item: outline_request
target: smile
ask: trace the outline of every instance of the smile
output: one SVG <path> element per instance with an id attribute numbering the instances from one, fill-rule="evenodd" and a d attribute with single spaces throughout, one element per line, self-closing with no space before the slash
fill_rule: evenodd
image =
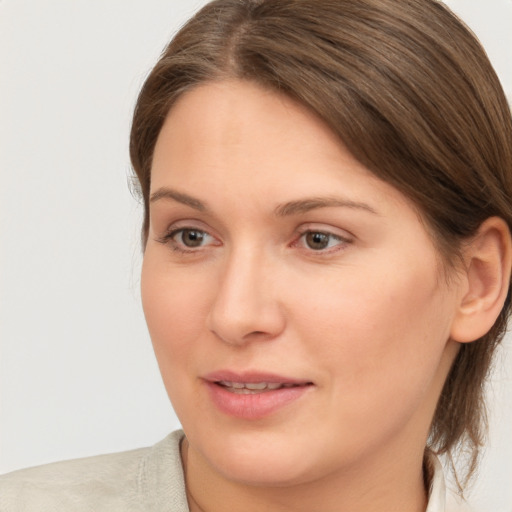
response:
<path id="1" fill-rule="evenodd" d="M 255 372 L 244 372 L 220 371 L 209 374 L 202 380 L 206 387 L 210 401 L 220 413 L 242 420 L 249 421 L 259 420 L 277 413 L 282 410 L 288 410 L 295 403 L 299 403 L 303 397 L 310 394 L 316 387 L 311 381 L 287 377 L 274 374 Z"/>
<path id="2" fill-rule="evenodd" d="M 286 388 L 296 387 L 300 385 L 298 384 L 269 382 L 249 383 L 225 381 L 219 381 L 215 383 L 233 393 L 240 394 L 255 394 Z"/>

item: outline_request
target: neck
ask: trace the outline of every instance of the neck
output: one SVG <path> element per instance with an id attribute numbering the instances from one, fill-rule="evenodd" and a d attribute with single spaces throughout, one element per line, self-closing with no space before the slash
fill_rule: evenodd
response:
<path id="1" fill-rule="evenodd" d="M 413 461 L 406 461 L 400 456 L 388 464 L 349 468 L 341 472 L 336 472 L 313 481 L 272 487 L 252 485 L 227 479 L 208 464 L 195 450 L 191 449 L 185 438 L 182 448 L 182 457 L 185 470 L 187 490 L 190 512 L 225 512 L 227 502 L 231 512 L 258 512 L 262 510 L 303 512 L 318 510 L 325 512 L 383 512 L 424 512 L 427 505 L 422 453 L 417 454 Z"/>

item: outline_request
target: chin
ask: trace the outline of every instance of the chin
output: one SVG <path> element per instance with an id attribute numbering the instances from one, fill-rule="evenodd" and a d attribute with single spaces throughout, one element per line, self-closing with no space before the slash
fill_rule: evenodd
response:
<path id="1" fill-rule="evenodd" d="M 277 432 L 268 430 L 246 429 L 248 430 L 229 433 L 225 431 L 221 435 L 206 438 L 201 436 L 197 439 L 189 435 L 189 442 L 202 456 L 214 470 L 228 480 L 253 486 L 280 487 L 300 484 L 317 479 L 325 472 L 330 470 L 327 466 L 328 454 L 323 451 L 320 445 L 317 450 L 309 450 L 311 439 L 308 441 L 301 436 L 294 435 L 284 429 Z M 316 455 L 323 453 L 324 457 Z"/>
<path id="2" fill-rule="evenodd" d="M 277 453 L 270 453 L 266 451 L 261 451 L 253 456 L 249 454 L 235 454 L 231 455 L 225 454 L 222 458 L 218 456 L 213 459 L 216 466 L 216 470 L 227 479 L 248 485 L 266 487 L 282 487 L 300 484 L 312 479 L 311 471 L 308 471 L 307 465 L 296 456 L 292 457 Z"/>

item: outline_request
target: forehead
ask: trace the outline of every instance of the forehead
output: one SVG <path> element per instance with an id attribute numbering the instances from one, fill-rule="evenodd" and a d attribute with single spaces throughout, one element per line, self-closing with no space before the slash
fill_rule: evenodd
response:
<path id="1" fill-rule="evenodd" d="M 278 148 L 284 150 L 299 146 L 305 149 L 316 148 L 320 143 L 326 156 L 340 156 L 341 142 L 322 120 L 305 107 L 285 95 L 247 81 L 231 80 L 203 84 L 181 95 L 172 108 L 167 117 L 161 132 L 176 139 L 176 144 L 195 142 L 201 144 L 202 150 L 218 147 L 230 147 L 234 152 L 241 144 L 245 144 L 246 158 L 264 157 L 264 153 L 258 150 L 256 155 L 247 154 L 250 145 L 274 151 Z"/>
<path id="2" fill-rule="evenodd" d="M 222 170 L 226 184 L 244 180 L 256 184 L 263 180 L 272 181 L 282 177 L 287 178 L 290 189 L 297 181 L 314 177 L 320 182 L 323 171 L 334 172 L 343 167 L 346 171 L 345 181 L 350 178 L 349 174 L 364 176 L 370 181 L 378 180 L 346 150 L 341 141 L 319 117 L 292 99 L 249 82 L 235 81 L 207 83 L 183 94 L 174 105 L 167 117 L 157 141 L 153 158 L 152 179 L 152 189 L 158 186 L 160 180 L 213 180 Z"/>

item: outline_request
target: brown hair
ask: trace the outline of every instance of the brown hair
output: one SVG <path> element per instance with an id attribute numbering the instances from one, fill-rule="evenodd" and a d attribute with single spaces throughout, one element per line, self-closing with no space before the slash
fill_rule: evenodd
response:
<path id="1" fill-rule="evenodd" d="M 215 0 L 204 7 L 176 34 L 145 82 L 134 113 L 130 150 L 144 203 L 143 243 L 147 237 L 152 154 L 163 123 L 176 98 L 200 83 L 225 79 L 249 80 L 292 97 L 322 118 L 341 139 L 350 152 L 377 176 L 393 185 L 414 202 L 431 233 L 448 269 L 454 266 L 462 240 L 474 234 L 486 217 L 501 216 L 512 228 L 512 124 L 510 110 L 496 74 L 476 38 L 443 4 L 433 0 Z M 470 458 L 467 475 L 473 473 L 486 430 L 483 387 L 496 346 L 504 335 L 512 299 L 509 291 L 504 308 L 491 331 L 477 342 L 462 345 L 443 389 L 432 424 L 428 447 L 436 452 L 451 454 L 460 447 L 469 449 Z"/>

